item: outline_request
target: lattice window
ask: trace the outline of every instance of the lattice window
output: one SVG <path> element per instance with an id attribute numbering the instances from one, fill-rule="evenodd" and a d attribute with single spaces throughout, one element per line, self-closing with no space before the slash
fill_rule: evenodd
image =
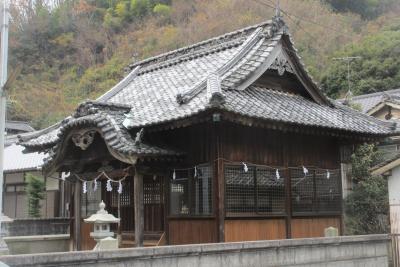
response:
<path id="1" fill-rule="evenodd" d="M 341 200 L 340 177 L 340 170 L 330 170 L 328 175 L 328 170 L 309 170 L 309 174 L 305 175 L 302 168 L 296 168 L 290 170 L 291 177 L 292 213 L 300 215 L 302 214 L 329 213 L 329 214 L 339 212 L 341 211 Z"/>
<path id="2" fill-rule="evenodd" d="M 122 193 L 120 194 L 118 193 L 119 183 L 113 182 L 111 184 L 112 188 L 112 192 L 108 192 L 106 193 L 111 194 L 111 207 L 116 208 L 118 207 L 118 199 L 120 202 L 120 207 L 127 207 L 131 205 L 131 201 L 133 189 L 133 182 L 131 182 L 131 179 L 126 179 L 121 182 L 122 184 Z M 107 180 L 102 180 L 105 181 Z"/>
<path id="3" fill-rule="evenodd" d="M 211 215 L 213 202 L 212 199 L 212 169 L 210 165 L 204 165 L 200 166 L 197 166 L 197 174 L 196 178 L 193 170 L 176 171 L 176 180 L 171 179 L 170 186 L 170 214 L 178 216 L 198 216 Z"/>
<path id="4" fill-rule="evenodd" d="M 173 215 L 189 215 L 190 204 L 189 201 L 189 175 L 188 171 L 176 171 L 176 180 L 171 180 L 170 189 L 170 213 Z"/>
<path id="5" fill-rule="evenodd" d="M 264 168 L 249 166 L 248 170 L 246 173 L 242 165 L 225 165 L 225 185 L 226 211 L 228 215 L 239 215 L 243 216 L 250 215 L 264 215 L 283 214 L 285 211 L 285 178 L 280 174 L 278 179 L 276 175 L 276 170 Z"/>
<path id="6" fill-rule="evenodd" d="M 80 191 L 81 195 L 81 199 L 82 203 L 81 208 L 81 213 L 83 217 L 88 217 L 93 214 L 94 214 L 98 211 L 99 207 L 99 203 L 101 202 L 101 192 L 100 188 L 94 192 L 92 191 L 94 190 L 88 190 L 87 194 L 82 193 L 82 190 Z M 89 187 L 91 184 L 91 182 L 88 182 L 87 186 Z"/>
<path id="7" fill-rule="evenodd" d="M 160 204 L 164 202 L 161 198 L 162 194 L 161 189 L 162 191 L 162 187 L 160 179 L 155 176 L 153 176 L 151 180 L 144 183 L 144 204 Z"/>
<path id="8" fill-rule="evenodd" d="M 330 213 L 337 212 L 341 211 L 341 197 L 340 178 L 341 180 L 340 174 L 340 170 L 330 170 L 328 178 L 327 171 L 321 170 L 317 170 L 315 175 L 316 179 L 316 190 L 317 206 L 317 210 L 321 213 Z"/>
<path id="9" fill-rule="evenodd" d="M 209 166 L 197 166 L 197 177 L 193 177 L 194 185 L 193 213 L 192 211 L 192 215 L 212 215 L 212 176 L 213 178 L 212 168 Z"/>
<path id="10" fill-rule="evenodd" d="M 249 166 L 248 172 L 243 171 L 243 166 L 239 165 L 226 165 L 224 175 L 225 173 L 225 179 L 226 187 L 225 185 L 226 211 L 227 213 L 236 214 L 255 213 L 256 209 L 255 200 L 255 191 L 254 168 Z"/>
<path id="11" fill-rule="evenodd" d="M 308 174 L 305 175 L 302 168 L 295 168 L 291 169 L 290 168 L 291 183 L 292 213 L 304 213 L 313 212 L 315 209 L 314 205 L 315 199 L 315 188 L 313 176 L 313 171 L 309 170 Z"/>
<path id="12" fill-rule="evenodd" d="M 279 173 L 279 179 L 276 175 L 276 170 L 261 168 L 257 168 L 256 185 L 257 183 L 257 212 L 264 214 L 283 214 L 285 211 L 285 177 L 283 177 L 283 173 Z"/>

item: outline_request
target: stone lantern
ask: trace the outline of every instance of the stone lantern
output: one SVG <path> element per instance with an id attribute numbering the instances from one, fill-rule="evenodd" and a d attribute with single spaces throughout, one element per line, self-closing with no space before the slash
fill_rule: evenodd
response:
<path id="1" fill-rule="evenodd" d="M 116 248 L 112 244 L 110 248 L 110 244 L 114 243 L 109 241 L 115 240 L 116 247 L 118 247 L 118 243 L 116 239 L 113 239 L 114 233 L 110 229 L 110 223 L 119 223 L 120 219 L 115 217 L 111 214 L 108 213 L 105 209 L 105 204 L 102 200 L 99 206 L 99 210 L 88 218 L 83 220 L 87 223 L 91 223 L 94 224 L 94 231 L 90 233 L 90 236 L 93 237 L 97 244 L 94 250 L 102 249 L 101 241 L 102 239 L 106 239 L 108 241 L 103 243 L 106 247 L 102 248 L 104 249 L 111 248 Z"/>

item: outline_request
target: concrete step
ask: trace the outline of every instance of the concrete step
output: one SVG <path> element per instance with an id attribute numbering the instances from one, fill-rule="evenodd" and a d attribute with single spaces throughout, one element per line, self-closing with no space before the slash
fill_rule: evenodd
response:
<path id="1" fill-rule="evenodd" d="M 144 235 L 144 240 L 159 240 L 162 235 L 165 232 L 159 231 L 155 232 L 145 232 Z M 134 240 L 134 232 L 122 232 L 121 234 L 122 240 Z"/>
<path id="2" fill-rule="evenodd" d="M 144 240 L 143 242 L 145 247 L 156 246 L 160 241 L 163 236 L 164 232 L 160 232 L 158 231 L 156 232 L 145 232 L 144 235 Z M 133 247 L 135 246 L 135 236 L 133 232 L 122 232 L 121 235 L 121 246 L 122 248 Z"/>

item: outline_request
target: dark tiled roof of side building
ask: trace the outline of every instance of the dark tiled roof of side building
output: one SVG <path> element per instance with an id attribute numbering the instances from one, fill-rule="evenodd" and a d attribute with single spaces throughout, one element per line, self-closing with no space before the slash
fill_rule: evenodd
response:
<path id="1" fill-rule="evenodd" d="M 360 95 L 352 97 L 352 102 L 357 103 L 361 105 L 362 111 L 364 113 L 366 113 L 373 108 L 378 104 L 383 101 L 385 100 L 386 95 L 398 97 L 400 97 L 400 88 L 396 89 L 379 92 L 368 94 Z"/>

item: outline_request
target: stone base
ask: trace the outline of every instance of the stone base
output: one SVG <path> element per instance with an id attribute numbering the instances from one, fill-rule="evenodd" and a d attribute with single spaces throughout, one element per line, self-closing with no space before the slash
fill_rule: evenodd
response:
<path id="1" fill-rule="evenodd" d="M 9 255 L 9 250 L 7 245 L 3 238 L 4 237 L 0 237 L 0 255 Z"/>

